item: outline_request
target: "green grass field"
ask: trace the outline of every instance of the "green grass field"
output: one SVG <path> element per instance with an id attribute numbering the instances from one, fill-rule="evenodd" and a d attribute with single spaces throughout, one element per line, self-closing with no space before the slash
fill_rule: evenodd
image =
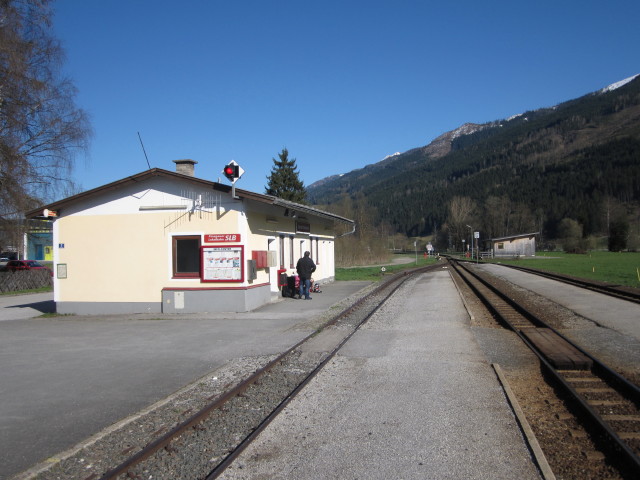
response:
<path id="1" fill-rule="evenodd" d="M 497 259 L 492 260 L 493 263 L 511 264 L 564 274 L 586 279 L 606 282 L 640 288 L 640 253 L 630 252 L 594 252 L 586 254 L 567 254 L 560 252 L 553 252 L 547 253 L 541 252 L 534 258 L 513 260 Z M 336 268 L 335 280 L 353 280 L 376 281 L 387 275 L 416 267 L 415 257 L 407 255 L 412 261 L 406 264 L 384 265 L 385 273 L 380 265 L 368 267 Z M 417 267 L 437 262 L 435 259 L 418 257 Z"/>
<path id="2" fill-rule="evenodd" d="M 379 265 L 368 267 L 335 268 L 335 279 L 338 281 L 356 280 L 361 281 L 379 281 L 384 275 L 388 275 L 412 268 L 429 265 L 438 262 L 433 258 L 424 259 L 422 256 L 418 256 L 416 265 L 415 256 L 408 255 L 404 256 L 411 262 L 402 264 Z M 381 271 L 384 266 L 385 271 Z M 393 258 L 399 258 L 397 256 Z"/>
<path id="3" fill-rule="evenodd" d="M 512 260 L 493 259 L 493 263 L 511 264 L 569 275 L 590 280 L 594 280 L 640 288 L 640 280 L 638 276 L 640 269 L 640 253 L 632 252 L 593 252 L 586 254 L 568 254 L 557 252 L 538 252 L 536 258 Z"/>

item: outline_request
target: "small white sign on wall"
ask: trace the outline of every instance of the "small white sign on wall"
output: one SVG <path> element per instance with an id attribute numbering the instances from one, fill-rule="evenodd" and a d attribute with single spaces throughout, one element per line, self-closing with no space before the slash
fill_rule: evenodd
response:
<path id="1" fill-rule="evenodd" d="M 180 291 L 176 291 L 175 293 L 174 291 L 174 308 L 177 309 L 184 309 L 184 292 Z"/>
<path id="2" fill-rule="evenodd" d="M 57 274 L 57 278 L 60 279 L 66 279 L 67 277 L 67 264 L 57 264 L 57 270 L 56 268 Z"/>

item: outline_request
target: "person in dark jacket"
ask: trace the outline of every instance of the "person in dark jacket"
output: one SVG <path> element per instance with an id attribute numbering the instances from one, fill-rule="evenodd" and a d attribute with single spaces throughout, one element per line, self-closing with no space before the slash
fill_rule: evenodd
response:
<path id="1" fill-rule="evenodd" d="M 305 297 L 306 300 L 311 300 L 309 293 L 312 273 L 316 270 L 316 265 L 310 257 L 310 251 L 305 251 L 303 257 L 298 260 L 296 267 L 300 282 L 299 293 L 299 298 Z"/>

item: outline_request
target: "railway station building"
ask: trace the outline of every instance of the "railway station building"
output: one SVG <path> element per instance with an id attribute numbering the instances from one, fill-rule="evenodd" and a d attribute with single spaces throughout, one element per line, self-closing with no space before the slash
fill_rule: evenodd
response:
<path id="1" fill-rule="evenodd" d="M 493 257 L 507 257 L 530 256 L 535 256 L 536 252 L 536 247 L 535 238 L 538 233 L 528 233 L 495 238 L 491 239 L 492 251 Z"/>
<path id="2" fill-rule="evenodd" d="M 320 282 L 333 281 L 335 273 L 334 241 L 339 232 L 353 231 L 354 221 L 318 209 L 195 177 L 195 160 L 176 160 L 176 171 L 155 168 L 41 207 L 26 213 L 27 218 L 47 219 L 53 223 L 54 298 L 58 314 L 178 313 L 221 312 L 247 312 L 272 301 L 280 294 L 280 273 L 293 274 L 298 259 L 308 250 L 317 266 L 313 279 Z"/>

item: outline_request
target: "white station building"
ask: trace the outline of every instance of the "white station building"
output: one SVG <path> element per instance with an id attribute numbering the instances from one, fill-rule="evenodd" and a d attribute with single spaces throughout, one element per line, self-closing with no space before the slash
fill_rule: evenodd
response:
<path id="1" fill-rule="evenodd" d="M 50 204 L 27 213 L 27 218 L 49 218 L 53 223 L 54 297 L 59 314 L 81 314 L 236 312 L 249 311 L 274 300 L 280 293 L 279 277 L 281 272 L 292 274 L 298 259 L 308 250 L 317 267 L 313 280 L 324 282 L 333 280 L 335 275 L 334 242 L 338 231 L 354 230 L 354 221 L 318 209 L 194 177 L 194 160 L 176 160 L 176 172 L 155 168 Z"/>

